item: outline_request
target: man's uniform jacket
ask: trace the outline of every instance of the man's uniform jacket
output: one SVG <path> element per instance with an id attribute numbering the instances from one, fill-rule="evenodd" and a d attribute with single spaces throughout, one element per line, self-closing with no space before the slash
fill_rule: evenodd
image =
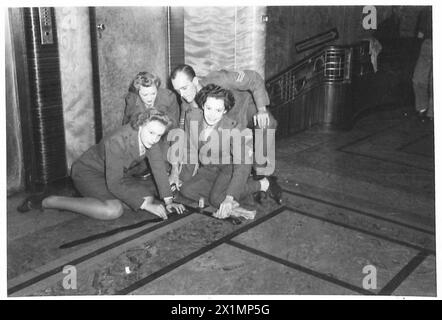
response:
<path id="1" fill-rule="evenodd" d="M 212 71 L 207 76 L 199 78 L 199 82 L 203 87 L 209 84 L 214 84 L 229 90 L 233 93 L 235 100 L 235 105 L 228 113 L 229 118 L 234 119 L 243 126 L 247 126 L 252 119 L 253 115 L 257 113 L 257 106 L 264 107 L 270 104 L 269 97 L 265 87 L 264 79 L 256 72 L 251 70 L 237 71 L 230 71 L 223 70 L 219 71 Z M 187 102 L 183 100 L 181 109 L 187 112 L 191 107 Z M 184 118 L 183 113 L 180 117 Z"/>

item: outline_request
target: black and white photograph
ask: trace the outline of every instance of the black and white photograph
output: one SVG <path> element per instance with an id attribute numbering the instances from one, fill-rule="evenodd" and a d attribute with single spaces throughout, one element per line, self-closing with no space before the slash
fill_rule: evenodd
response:
<path id="1" fill-rule="evenodd" d="M 4 4 L 5 82 L 5 183 L 5 279 L 2 285 L 7 299 L 24 298 L 54 299 L 126 297 L 152 299 L 201 298 L 260 299 L 252 306 L 240 303 L 217 308 L 188 308 L 177 303 L 168 314 L 207 317 L 221 313 L 266 315 L 270 311 L 265 298 L 392 299 L 437 299 L 435 134 L 433 67 L 433 25 L 439 8 L 435 3 L 375 4 L 236 2 L 141 2 L 113 3 L 24 2 Z"/>

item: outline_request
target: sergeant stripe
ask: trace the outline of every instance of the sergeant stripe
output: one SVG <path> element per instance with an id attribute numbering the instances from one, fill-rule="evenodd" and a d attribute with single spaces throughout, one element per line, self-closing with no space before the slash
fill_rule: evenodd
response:
<path id="1" fill-rule="evenodd" d="M 237 82 L 242 82 L 244 78 L 245 74 L 244 71 L 238 71 L 238 73 L 237 71 L 238 75 L 236 79 Z"/>

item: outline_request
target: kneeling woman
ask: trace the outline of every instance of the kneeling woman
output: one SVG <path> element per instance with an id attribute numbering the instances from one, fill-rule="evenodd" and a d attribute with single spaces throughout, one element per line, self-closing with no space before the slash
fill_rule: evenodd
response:
<path id="1" fill-rule="evenodd" d="M 93 146 L 73 163 L 71 175 L 75 186 L 83 197 L 78 198 L 52 195 L 46 197 L 42 196 L 30 196 L 18 210 L 25 211 L 35 208 L 63 209 L 86 215 L 93 218 L 104 220 L 116 219 L 122 215 L 125 207 L 129 207 L 135 211 L 143 209 L 163 218 L 167 219 L 167 213 L 173 209 L 180 214 L 185 210 L 183 205 L 172 202 L 172 196 L 167 173 L 159 144 L 160 138 L 165 134 L 171 123 L 170 118 L 163 113 L 156 111 L 148 111 L 141 113 L 130 122 L 105 138 L 99 143 Z M 155 186 L 147 181 L 140 181 L 127 174 L 128 169 L 144 160 L 146 157 L 149 161 L 160 196 L 164 200 L 165 206 L 154 203 Z"/>
<path id="2" fill-rule="evenodd" d="M 180 114 L 180 108 L 175 95 L 172 91 L 160 87 L 161 82 L 159 77 L 148 72 L 139 72 L 132 81 L 125 99 L 126 106 L 124 110 L 124 114 L 122 124 L 124 125 L 128 124 L 135 115 L 146 110 L 156 110 L 165 113 L 170 119 L 172 123 L 170 129 L 178 128 Z M 145 179 L 151 175 L 151 171 L 146 163 L 140 163 L 140 165 L 133 169 L 134 176 L 143 179 Z M 167 140 L 167 135 L 164 135 L 160 140 L 159 145 L 162 151 L 164 160 L 166 161 L 166 168 L 169 169 L 169 164 L 167 161 L 167 154 L 170 144 Z"/>
<path id="3" fill-rule="evenodd" d="M 223 140 L 223 131 L 232 133 L 233 128 L 238 132 L 251 129 L 243 128 L 234 120 L 228 117 L 227 113 L 233 106 L 235 102 L 233 94 L 228 90 L 211 83 L 199 91 L 195 99 L 201 109 L 193 109 L 186 114 L 185 125 L 189 145 L 186 152 L 190 150 L 198 150 L 199 164 L 183 164 L 179 182 L 174 182 L 178 185 L 182 184 L 180 191 L 185 197 L 196 200 L 202 197 L 206 198 L 212 206 L 219 209 L 214 216 L 221 218 L 227 218 L 235 205 L 235 201 L 239 202 L 245 196 L 258 192 L 278 192 L 280 188 L 274 180 L 266 178 L 259 180 L 254 180 L 250 177 L 253 153 L 253 143 L 251 131 L 248 140 L 241 136 L 241 140 L 230 138 L 227 142 Z M 192 133 L 191 127 L 198 128 L 198 134 Z M 211 154 L 207 159 L 203 161 L 204 153 Z M 219 139 L 219 143 L 213 143 L 213 139 Z M 209 147 L 206 141 L 212 141 Z M 241 142 L 241 146 L 234 145 Z M 209 150 L 213 147 L 217 150 Z"/>

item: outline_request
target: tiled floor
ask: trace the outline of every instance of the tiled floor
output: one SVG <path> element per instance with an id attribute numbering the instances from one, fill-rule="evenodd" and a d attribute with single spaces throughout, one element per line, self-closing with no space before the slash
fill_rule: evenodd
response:
<path id="1" fill-rule="evenodd" d="M 50 210 L 22 215 L 14 210 L 25 194 L 19 194 L 8 199 L 8 294 L 12 296 L 49 295 L 140 294 L 190 295 L 199 294 L 369 295 L 436 296 L 433 127 L 404 114 L 407 110 L 397 109 L 371 115 L 360 120 L 351 131 L 332 131 L 317 127 L 277 142 L 277 175 L 285 191 L 283 206 L 278 206 L 269 199 L 259 206 L 249 198 L 244 205 L 258 209 L 255 220 L 236 225 L 194 213 L 185 216 L 171 217 L 168 221 L 140 226 L 66 249 L 59 249 L 62 244 L 144 221 L 153 217 L 127 212 L 121 219 L 111 222 L 96 221 L 70 213 Z M 76 267 L 76 288 L 70 289 L 62 285 L 68 274 L 62 270 L 68 264 Z"/>

